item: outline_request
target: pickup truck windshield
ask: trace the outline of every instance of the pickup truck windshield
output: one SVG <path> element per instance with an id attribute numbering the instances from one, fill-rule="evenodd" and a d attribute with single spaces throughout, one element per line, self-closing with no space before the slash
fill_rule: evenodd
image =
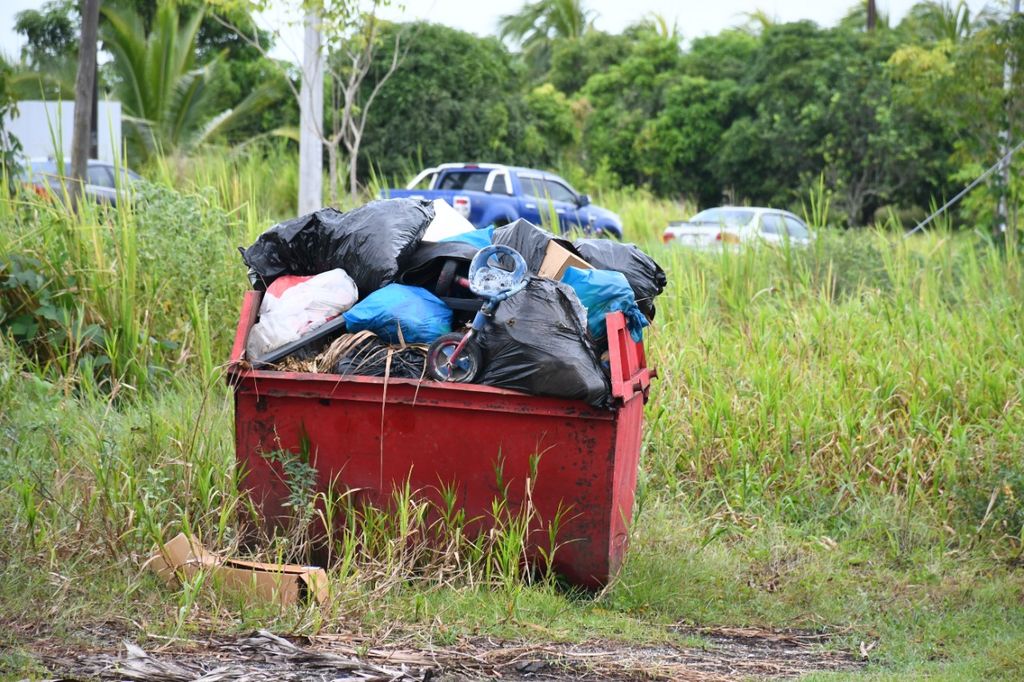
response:
<path id="1" fill-rule="evenodd" d="M 456 171 L 445 173 L 442 178 L 438 189 L 445 190 L 484 191 L 488 175 L 488 171 Z"/>

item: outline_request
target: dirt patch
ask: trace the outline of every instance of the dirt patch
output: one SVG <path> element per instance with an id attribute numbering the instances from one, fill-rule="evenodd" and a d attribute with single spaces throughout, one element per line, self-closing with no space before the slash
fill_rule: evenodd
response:
<path id="1" fill-rule="evenodd" d="M 286 640 L 263 630 L 243 638 L 216 638 L 188 647 L 178 645 L 146 651 L 127 641 L 121 651 L 98 651 L 39 656 L 42 663 L 60 680 L 130 680 L 138 682 L 287 682 L 361 680 L 433 680 L 449 682 L 495 676 L 504 680 L 595 679 L 621 680 L 643 678 L 703 681 L 794 678 L 811 672 L 854 669 L 864 664 L 860 658 L 822 648 L 826 635 L 741 629 L 679 628 L 673 629 L 681 634 L 697 636 L 707 644 L 698 647 L 629 645 L 618 642 L 588 642 L 580 644 L 541 644 L 477 639 L 449 648 L 413 649 L 391 648 L 368 648 L 342 636 L 323 635 L 312 639 Z"/>
<path id="2" fill-rule="evenodd" d="M 792 630 L 782 631 L 771 631 L 752 628 L 705 628 L 678 625 L 673 630 L 681 634 L 700 637 L 709 643 L 703 650 L 686 649 L 689 666 L 714 673 L 724 680 L 747 676 L 758 678 L 787 678 L 820 671 L 852 670 L 864 666 L 867 658 L 846 652 L 829 650 L 824 647 L 831 638 L 831 634 Z M 700 650 L 704 655 L 693 655 Z"/>

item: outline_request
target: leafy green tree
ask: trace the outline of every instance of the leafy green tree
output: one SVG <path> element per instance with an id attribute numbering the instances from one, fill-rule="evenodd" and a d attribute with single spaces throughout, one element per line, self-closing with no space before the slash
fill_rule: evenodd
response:
<path id="1" fill-rule="evenodd" d="M 582 92 L 588 109 L 583 142 L 587 165 L 593 170 L 604 164 L 626 184 L 637 186 L 646 185 L 658 193 L 669 195 L 691 195 L 707 202 L 716 201 L 721 193 L 709 168 L 725 129 L 731 123 L 738 100 L 736 83 L 731 80 L 713 80 L 685 73 L 682 55 L 677 42 L 649 31 L 640 36 L 632 53 L 622 63 L 591 77 Z"/>
<path id="2" fill-rule="evenodd" d="M 408 49 L 402 65 L 382 87 L 369 114 L 362 146 L 362 176 L 366 176 L 372 166 L 389 178 L 410 174 L 415 166 L 462 160 L 475 161 L 514 162 L 518 160 L 525 123 L 521 69 L 503 44 L 495 38 L 481 38 L 459 30 L 437 24 L 417 23 L 410 26 L 394 25 L 383 30 L 378 61 L 382 66 L 390 63 L 395 45 L 393 31 L 407 30 L 408 39 L 401 49 Z M 364 87 L 373 88 L 380 74 L 369 73 Z"/>
<path id="3" fill-rule="evenodd" d="M 847 28 L 821 29 L 808 21 L 766 28 L 742 85 L 747 100 L 746 113 L 725 132 L 713 169 L 721 185 L 734 190 L 735 198 L 786 205 L 798 200 L 802 187 L 823 172 L 851 224 L 869 223 L 878 207 L 894 203 L 923 203 L 946 187 L 946 165 L 950 148 L 930 111 L 899 95 L 885 64 L 898 44 L 896 34 L 890 31 L 864 32 Z"/>
<path id="4" fill-rule="evenodd" d="M 553 167 L 562 165 L 564 155 L 574 149 L 579 143 L 581 131 L 574 113 L 571 101 L 549 82 L 534 88 L 525 94 L 526 115 L 527 121 L 522 138 L 522 163 L 532 166 Z"/>
<path id="5" fill-rule="evenodd" d="M 827 33 L 811 22 L 768 25 L 760 34 L 757 51 L 750 57 L 750 65 L 741 82 L 747 102 L 747 114 L 725 132 L 713 169 L 721 184 L 736 198 L 768 203 L 786 203 L 803 178 L 821 173 L 823 163 L 816 145 L 821 136 L 822 102 L 831 95 L 828 75 L 810 72 L 834 49 Z"/>
<path id="6" fill-rule="evenodd" d="M 53 0 L 42 5 L 37 9 L 24 10 L 15 16 L 15 31 L 24 37 L 25 43 L 21 51 L 21 63 L 10 65 L 8 83 L 9 91 L 20 99 L 70 99 L 74 97 L 79 18 L 77 5 L 65 0 Z"/>
<path id="7" fill-rule="evenodd" d="M 685 72 L 711 80 L 728 79 L 739 82 L 744 79 L 757 52 L 759 43 L 758 37 L 740 29 L 727 29 L 714 36 L 707 36 L 694 39 L 689 50 L 682 58 L 682 67 Z"/>
<path id="8" fill-rule="evenodd" d="M 251 44 L 224 24 L 235 24 L 268 48 L 272 45 L 271 35 L 257 27 L 248 13 L 237 7 L 218 7 L 216 17 L 202 0 L 103 0 L 107 10 L 121 15 L 138 17 L 142 38 L 151 34 L 160 6 L 174 5 L 188 16 L 197 11 L 202 17 L 196 32 L 193 64 L 209 65 L 207 105 L 212 113 L 232 110 L 252 93 L 259 92 L 264 104 L 270 104 L 268 94 L 285 91 L 285 85 L 281 67 L 267 59 Z M 26 10 L 16 15 L 15 30 L 25 38 L 20 63 L 11 64 L 8 82 L 9 90 L 19 99 L 71 99 L 74 95 L 78 33 L 80 20 L 77 3 L 67 0 L 52 0 L 35 9 Z M 296 108 L 292 102 L 286 102 L 281 106 L 264 106 L 258 112 L 247 106 L 249 113 L 242 121 L 235 117 L 226 137 L 230 141 L 248 140 L 266 132 L 294 124 L 297 119 Z M 115 64 L 109 63 L 100 68 L 100 89 L 105 92 L 121 81 Z M 100 20 L 104 25 L 108 22 L 105 14 Z"/>
<path id="9" fill-rule="evenodd" d="M 710 168 L 724 132 L 731 122 L 738 101 L 739 89 L 736 83 L 730 80 L 710 81 L 702 77 L 679 75 L 666 84 L 660 97 L 661 106 L 655 118 L 644 123 L 634 144 L 639 162 L 639 169 L 655 191 L 667 195 L 681 194 L 695 197 L 703 204 L 716 203 L 721 199 L 722 191 Z"/>
<path id="10" fill-rule="evenodd" d="M 677 44 L 650 35 L 640 42 L 623 62 L 591 77 L 581 92 L 586 113 L 583 141 L 586 166 L 593 168 L 603 164 L 622 179 L 623 183 L 637 186 L 650 183 L 651 179 L 643 170 L 644 164 L 636 143 L 645 124 L 658 116 L 660 109 L 660 97 L 665 89 L 677 76 L 681 53 Z"/>
<path id="11" fill-rule="evenodd" d="M 898 86 L 901 97 L 931 111 L 944 127 L 943 138 L 950 149 L 949 193 L 971 181 L 1001 155 L 1001 131 L 1008 130 L 1012 144 L 1020 140 L 1024 115 L 1024 74 L 1018 67 L 1008 92 L 1004 87 L 1004 62 L 1008 56 L 1018 64 L 1024 63 L 1024 15 L 998 22 L 985 17 L 973 23 L 970 35 L 954 42 L 947 39 L 903 45 L 891 55 L 888 65 Z M 972 191 L 963 204 L 967 218 L 976 224 L 990 229 L 995 223 L 995 207 L 1001 187 L 995 182 Z M 1024 166 L 1024 158 L 1014 160 L 1014 169 Z M 1022 190 L 1014 184 L 1010 188 L 1018 193 Z"/>
<path id="12" fill-rule="evenodd" d="M 298 125 L 298 109 L 292 98 L 285 97 L 287 90 L 285 80 L 289 69 L 265 56 L 252 42 L 264 46 L 263 52 L 273 47 L 273 36 L 257 25 L 251 14 L 238 7 L 207 7 L 196 36 L 196 58 L 199 63 L 213 62 L 214 91 L 209 104 L 213 111 L 224 111 L 234 108 L 250 94 L 263 88 L 268 95 L 281 95 L 233 127 L 227 135 L 230 141 L 243 141 L 267 132 L 285 127 Z M 252 40 L 242 39 L 235 27 Z M 198 8 L 206 3 L 196 2 Z"/>
<path id="13" fill-rule="evenodd" d="M 657 12 L 649 12 L 636 26 L 640 31 L 652 33 L 660 38 L 674 42 L 678 42 L 682 40 L 682 36 L 678 24 L 674 19 L 671 24 L 666 16 Z"/>
<path id="14" fill-rule="evenodd" d="M 37 9 L 24 10 L 16 14 L 14 30 L 25 37 L 26 42 L 21 51 L 21 59 L 29 66 L 39 69 L 47 68 L 55 64 L 74 58 L 77 50 L 78 31 L 77 30 L 78 20 L 76 7 L 68 0 L 51 0 Z"/>
<path id="15" fill-rule="evenodd" d="M 170 152 L 190 145 L 195 137 L 200 136 L 203 123 L 211 113 L 208 107 L 211 69 L 195 65 L 195 40 L 203 12 L 195 12 L 182 19 L 173 3 L 165 3 L 159 9 L 151 30 L 147 33 L 142 15 L 110 5 L 102 7 L 104 22 L 101 33 L 105 49 L 113 55 L 112 69 L 115 79 L 115 91 L 122 104 L 132 151 L 143 158 L 156 151 Z"/>
<path id="16" fill-rule="evenodd" d="M 568 95 L 573 95 L 580 91 L 592 75 L 600 73 L 621 62 L 628 56 L 635 42 L 634 36 L 623 34 L 611 34 L 596 30 L 592 30 L 575 39 L 554 41 L 551 46 L 550 68 L 544 78 L 559 90 Z"/>

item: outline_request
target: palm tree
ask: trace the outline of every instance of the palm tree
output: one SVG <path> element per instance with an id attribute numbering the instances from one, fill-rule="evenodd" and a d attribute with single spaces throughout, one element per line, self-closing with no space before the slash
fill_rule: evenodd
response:
<path id="1" fill-rule="evenodd" d="M 679 42 L 682 38 L 677 19 L 671 22 L 662 14 L 655 12 L 651 12 L 637 25 L 642 29 L 654 34 L 660 38 L 673 42 Z"/>
<path id="2" fill-rule="evenodd" d="M 265 107 L 280 94 L 281 83 L 269 82 L 249 95 L 234 108 L 218 113 L 210 111 L 214 68 L 220 56 L 202 65 L 195 65 L 196 39 L 204 14 L 201 9 L 182 19 L 174 2 L 161 2 L 147 36 L 142 18 L 135 12 L 108 5 L 101 7 L 105 22 L 101 31 L 104 46 L 113 56 L 112 66 L 115 79 L 115 94 L 122 104 L 127 136 L 133 144 L 133 152 L 143 160 L 154 152 L 172 152 L 189 149 L 225 132 L 249 115 Z"/>
<path id="3" fill-rule="evenodd" d="M 741 29 L 753 35 L 758 35 L 777 24 L 778 22 L 777 18 L 762 9 L 757 9 L 744 13 L 746 22 Z"/>
<path id="4" fill-rule="evenodd" d="M 958 44 L 973 34 L 975 26 L 970 8 L 964 0 L 960 1 L 955 7 L 949 2 L 926 1 L 915 4 L 910 10 L 907 20 L 912 22 L 918 26 L 921 33 L 926 38 L 937 41 L 947 41 L 953 44 Z"/>
<path id="5" fill-rule="evenodd" d="M 846 15 L 840 20 L 840 26 L 855 30 L 861 30 L 890 29 L 890 15 L 885 12 L 878 11 L 875 3 L 871 0 L 862 0 L 848 11 Z"/>
<path id="6" fill-rule="evenodd" d="M 593 12 L 584 8 L 581 0 L 536 0 L 531 3 L 527 3 L 518 13 L 502 16 L 499 21 L 499 33 L 502 38 L 515 40 L 525 48 L 536 43 L 558 38 L 577 38 L 583 35 L 592 25 Z"/>
<path id="7" fill-rule="evenodd" d="M 0 57 L 7 70 L 7 86 L 11 93 L 19 100 L 41 99 L 46 100 L 70 100 L 74 98 L 75 73 L 76 65 L 73 61 L 56 62 L 43 69 L 36 68 L 21 62 L 8 62 L 2 55 Z"/>
<path id="8" fill-rule="evenodd" d="M 550 52 L 553 41 L 560 39 L 578 39 L 593 28 L 594 12 L 585 8 L 581 0 L 536 0 L 526 3 L 518 13 L 502 16 L 499 20 L 498 28 L 501 38 L 514 41 L 522 47 L 524 55 L 536 72 L 544 72 L 550 60 Z"/>

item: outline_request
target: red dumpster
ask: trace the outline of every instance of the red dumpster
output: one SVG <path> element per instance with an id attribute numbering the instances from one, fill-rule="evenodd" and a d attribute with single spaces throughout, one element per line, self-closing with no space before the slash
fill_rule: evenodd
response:
<path id="1" fill-rule="evenodd" d="M 321 487 L 332 481 L 355 490 L 372 504 L 387 506 L 394 490 L 409 481 L 413 490 L 437 501 L 439 486 L 454 484 L 467 518 L 478 518 L 485 529 L 499 485 L 495 468 L 500 460 L 509 503 L 516 509 L 524 496 L 531 456 L 541 453 L 531 499 L 540 520 L 549 521 L 565 509 L 558 539 L 561 544 L 554 558 L 554 569 L 573 583 L 593 588 L 602 586 L 616 573 L 623 559 L 632 512 L 641 439 L 643 410 L 652 375 L 646 367 L 643 346 L 631 340 L 620 312 L 607 317 L 614 409 L 596 409 L 580 401 L 541 397 L 487 386 L 401 379 L 253 370 L 243 360 L 247 334 L 257 318 L 261 293 L 246 292 L 227 377 L 235 391 L 237 461 L 244 473 L 243 486 L 270 525 L 287 518 L 287 485 L 278 464 L 272 463 L 263 454 L 284 449 L 299 452 L 304 439 Z"/>

